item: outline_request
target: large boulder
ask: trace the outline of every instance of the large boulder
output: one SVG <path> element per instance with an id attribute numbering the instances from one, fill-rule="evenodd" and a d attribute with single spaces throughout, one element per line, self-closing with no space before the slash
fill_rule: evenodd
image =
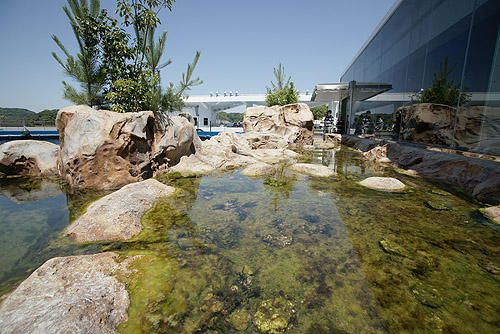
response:
<path id="1" fill-rule="evenodd" d="M 2 334 L 36 333 L 116 333 L 116 327 L 122 322 L 128 319 L 127 310 L 130 303 L 129 296 L 125 284 L 119 282 L 114 276 L 120 271 L 126 271 L 132 257 L 124 261 L 117 261 L 118 254 L 112 253 L 101 253 L 101 254 L 56 258 L 49 260 L 34 272 L 0 304 L 0 326 Z"/>
<path id="2" fill-rule="evenodd" d="M 68 227 L 64 233 L 64 235 L 68 236 L 77 242 L 87 242 L 104 240 L 129 239 L 138 234 L 143 228 L 141 222 L 141 218 L 146 211 L 150 209 L 153 204 L 159 197 L 171 195 L 175 190 L 174 188 L 163 184 L 154 179 L 150 179 L 139 183 L 135 183 L 125 186 L 119 190 L 108 195 L 91 204 L 85 213 Z"/>
<path id="3" fill-rule="evenodd" d="M 151 177 L 166 170 L 171 166 L 177 164 L 182 156 L 195 153 L 201 143 L 194 126 L 187 117 L 179 116 L 169 117 L 162 113 L 147 111 L 123 114 L 104 110 L 95 110 L 86 106 L 72 106 L 60 110 L 56 120 L 57 128 L 60 134 L 60 151 L 58 160 L 61 176 L 71 185 L 81 187 L 103 189 L 118 188 L 129 183 L 140 181 Z"/>
<path id="4" fill-rule="evenodd" d="M 59 147 L 52 143 L 42 141 L 30 140 L 18 140 L 5 143 L 0 146 L 0 174 L 9 175 L 30 174 L 40 176 L 46 176 L 57 175 L 57 159 L 59 151 Z"/>
<path id="5" fill-rule="evenodd" d="M 314 133 L 313 122 L 314 118 L 312 113 L 307 105 L 302 103 L 298 103 L 282 106 L 278 106 L 268 107 L 264 106 L 250 107 L 244 112 L 243 127 L 245 136 L 253 148 L 269 148 L 273 149 L 280 148 L 292 148 L 297 146 L 312 145 Z"/>

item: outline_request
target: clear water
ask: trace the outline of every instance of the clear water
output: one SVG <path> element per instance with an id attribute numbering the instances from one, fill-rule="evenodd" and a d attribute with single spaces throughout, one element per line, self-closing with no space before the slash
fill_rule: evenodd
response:
<path id="1" fill-rule="evenodd" d="M 177 190 L 173 197 L 161 199 L 143 217 L 144 230 L 133 240 L 85 246 L 74 245 L 58 235 L 67 222 L 80 214 L 85 206 L 103 193 L 70 194 L 62 187 L 64 194 L 37 202 L 35 211 L 15 209 L 15 205 L 2 198 L 2 218 L 19 212 L 28 217 L 39 217 L 28 230 L 47 230 L 49 242 L 24 236 L 20 230 L 9 232 L 20 234 L 14 240 L 25 240 L 27 252 L 10 266 L 15 269 L 25 262 L 24 268 L 37 268 L 41 255 L 85 253 L 112 250 L 124 256 L 144 255 L 133 263 L 138 272 L 121 274 L 117 277 L 127 284 L 131 297 L 128 321 L 120 325 L 119 332 L 128 333 L 410 333 L 500 333 L 500 233 L 498 227 L 488 222 L 479 212 L 480 205 L 452 187 L 427 181 L 389 168 L 365 165 L 359 153 L 346 149 L 335 151 L 315 151 L 304 154 L 303 161 L 328 165 L 340 175 L 335 180 L 300 176 L 282 168 L 274 177 L 249 179 L 237 172 L 195 178 L 183 178 L 167 174 L 158 180 L 174 186 Z M 357 182 L 371 175 L 394 176 L 409 186 L 400 194 L 363 189 Z M 51 208 L 50 212 L 65 212 L 56 228 L 48 228 L 49 215 L 44 208 Z"/>

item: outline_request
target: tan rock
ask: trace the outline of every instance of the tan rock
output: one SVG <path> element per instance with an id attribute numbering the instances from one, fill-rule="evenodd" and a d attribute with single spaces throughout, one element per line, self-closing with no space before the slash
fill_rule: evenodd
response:
<path id="1" fill-rule="evenodd" d="M 188 118 L 181 116 L 168 117 L 164 113 L 145 111 L 134 113 L 119 113 L 102 110 L 95 110 L 86 106 L 72 106 L 60 110 L 56 119 L 56 123 L 60 136 L 60 150 L 58 162 L 60 167 L 61 176 L 71 185 L 86 188 L 109 189 L 118 188 L 129 183 L 141 181 L 166 170 L 171 166 L 177 164 L 182 156 L 192 154 L 202 145 L 193 125 Z"/>
<path id="2" fill-rule="evenodd" d="M 360 182 L 360 184 L 366 187 L 377 190 L 387 190 L 391 191 L 400 190 L 404 189 L 405 187 L 404 183 L 394 178 L 386 177 L 370 177 Z"/>
<path id="3" fill-rule="evenodd" d="M 497 223 L 500 224 L 500 206 L 493 206 L 495 207 L 491 207 L 484 209 L 484 213 L 488 218 Z"/>
<path id="4" fill-rule="evenodd" d="M 314 131 L 313 124 L 313 115 L 308 106 L 302 103 L 288 105 L 268 107 L 262 106 L 248 108 L 244 113 L 243 128 L 245 132 L 245 136 L 249 142 L 252 148 L 291 148 L 298 146 L 311 145 L 313 142 Z"/>
<path id="5" fill-rule="evenodd" d="M 291 170 L 315 176 L 322 177 L 330 177 L 335 175 L 335 172 L 334 172 L 328 167 L 321 165 L 313 164 L 299 163 L 298 163 L 290 166 L 289 167 Z"/>
<path id="6" fill-rule="evenodd" d="M 116 333 L 116 327 L 122 322 L 128 319 L 127 311 L 130 301 L 125 285 L 112 276 L 119 270 L 127 270 L 128 261 L 116 262 L 118 254 L 110 253 L 101 254 L 56 258 L 49 260 L 34 272 L 0 304 L 0 326 L 2 334 L 33 333 Z"/>
<path id="7" fill-rule="evenodd" d="M 276 173 L 276 168 L 273 166 L 269 164 L 261 162 L 260 162 L 253 164 L 246 167 L 241 173 L 242 174 L 248 176 L 257 176 L 268 175 L 272 175 Z"/>
<path id="8" fill-rule="evenodd" d="M 18 140 L 8 142 L 4 144 L 0 145 L 0 174 L 11 175 L 18 175 L 27 174 L 47 176 L 58 174 L 57 165 L 57 159 L 59 151 L 59 147 L 52 143 L 34 140 Z"/>
<path id="9" fill-rule="evenodd" d="M 154 202 L 160 197 L 172 194 L 175 190 L 174 188 L 163 184 L 153 179 L 152 179 L 128 185 L 113 193 L 106 196 L 91 204 L 85 213 L 68 227 L 64 233 L 64 235 L 68 236 L 77 242 L 87 242 L 104 240 L 129 239 L 138 234 L 143 228 L 141 222 L 141 218 L 146 211 L 150 209 Z"/>

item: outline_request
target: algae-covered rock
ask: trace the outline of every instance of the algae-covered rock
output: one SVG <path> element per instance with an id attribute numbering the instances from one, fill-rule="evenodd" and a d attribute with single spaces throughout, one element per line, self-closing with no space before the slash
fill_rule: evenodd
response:
<path id="1" fill-rule="evenodd" d="M 496 265 L 491 262 L 486 262 L 482 261 L 477 264 L 482 268 L 482 269 L 498 277 L 500 277 L 500 268 Z"/>
<path id="2" fill-rule="evenodd" d="M 115 192 L 100 199 L 89 206 L 86 213 L 67 228 L 63 235 L 68 236 L 78 242 L 84 242 L 104 240 L 129 239 L 138 234 L 143 228 L 140 220 L 144 213 L 151 208 L 153 204 L 159 197 L 171 195 L 175 190 L 174 188 L 163 184 L 153 179 L 148 180 L 128 185 Z"/>
<path id="3" fill-rule="evenodd" d="M 372 189 L 379 190 L 396 191 L 404 189 L 405 187 L 404 183 L 394 178 L 386 177 L 370 177 L 360 182 L 361 185 Z"/>
<path id="4" fill-rule="evenodd" d="M 427 207 L 433 210 L 440 211 L 446 211 L 450 210 L 451 206 L 446 202 L 441 200 L 427 200 L 423 202 Z"/>
<path id="5" fill-rule="evenodd" d="M 273 235 L 269 234 L 263 237 L 263 241 L 275 247 L 280 248 L 284 248 L 290 246 L 293 242 L 293 238 L 292 236 L 280 235 Z"/>
<path id="6" fill-rule="evenodd" d="M 404 257 L 408 255 L 407 251 L 405 249 L 393 242 L 385 239 L 379 241 L 379 244 L 383 250 L 387 253 L 394 255 L 402 256 Z"/>
<path id="7" fill-rule="evenodd" d="M 245 331 L 248 327 L 250 323 L 251 319 L 251 314 L 248 313 L 247 310 L 243 309 L 238 309 L 231 313 L 231 314 L 229 318 L 229 321 L 234 328 L 239 331 Z"/>
<path id="8" fill-rule="evenodd" d="M 262 301 L 257 311 L 254 316 L 254 322 L 256 326 L 261 333 L 272 334 L 277 334 L 285 332 L 292 324 L 296 312 L 294 304 L 290 301 L 282 297 L 277 297 L 275 298 Z"/>

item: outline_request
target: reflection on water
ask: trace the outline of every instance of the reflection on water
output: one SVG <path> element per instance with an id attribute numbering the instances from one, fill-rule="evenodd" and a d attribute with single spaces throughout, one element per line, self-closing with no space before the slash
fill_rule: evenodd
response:
<path id="1" fill-rule="evenodd" d="M 95 252 L 99 248 L 89 246 L 83 247 L 72 242 L 68 239 L 60 236 L 61 231 L 67 227 L 69 222 L 69 216 L 77 214 L 73 206 L 82 201 L 74 199 L 71 204 L 67 202 L 67 197 L 61 189 L 65 189 L 60 180 L 55 179 L 25 178 L 14 178 L 0 179 L 0 255 L 0 294 L 7 292 L 24 279 L 33 271 L 47 260 L 54 257 L 78 254 L 85 252 Z"/>
<path id="2" fill-rule="evenodd" d="M 114 251 L 124 255 L 143 255 L 134 262 L 135 271 L 123 272 L 117 277 L 127 284 L 131 297 L 128 321 L 120 325 L 119 331 L 125 333 L 403 333 L 500 333 L 500 232 L 491 226 L 478 211 L 478 205 L 456 190 L 403 174 L 386 167 L 365 165 L 359 153 L 348 149 L 317 151 L 305 153 L 302 160 L 328 165 L 340 175 L 332 179 L 299 176 L 282 167 L 275 176 L 251 180 L 236 171 L 232 174 L 185 178 L 167 174 L 159 180 L 177 188 L 174 196 L 160 199 L 143 217 L 144 230 L 132 240 L 95 245 L 102 251 Z M 365 189 L 357 182 L 371 175 L 395 176 L 409 186 L 407 191 L 398 194 Z M 68 204 L 75 218 L 90 200 L 103 194 L 68 194 Z M 47 226 L 48 215 L 40 208 L 33 215 L 42 217 L 35 224 L 39 230 Z M 66 215 L 60 229 L 67 223 L 69 212 L 63 203 L 58 206 L 52 202 L 45 205 Z M 35 254 L 47 254 L 46 249 L 40 246 Z M 63 246 L 69 254 L 79 248 Z M 60 200 L 64 194 L 40 202 Z M 29 209 L 23 209 L 23 214 L 30 215 Z M 89 252 L 94 249 L 77 250 Z"/>

